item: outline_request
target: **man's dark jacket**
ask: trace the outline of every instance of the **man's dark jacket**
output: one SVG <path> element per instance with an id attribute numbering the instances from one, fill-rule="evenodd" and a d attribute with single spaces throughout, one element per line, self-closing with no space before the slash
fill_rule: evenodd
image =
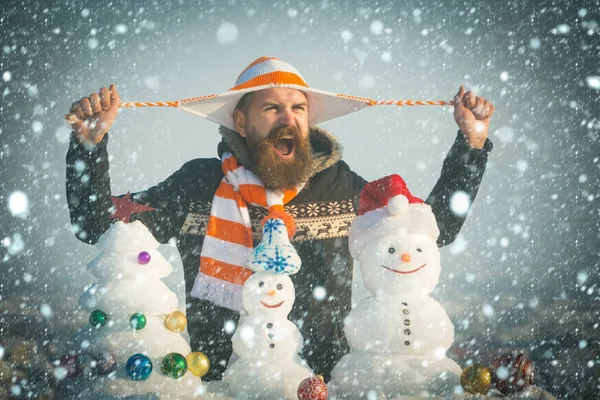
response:
<path id="1" fill-rule="evenodd" d="M 306 186 L 285 208 L 295 218 L 297 231 L 292 241 L 302 260 L 302 270 L 291 277 L 296 289 L 296 301 L 288 318 L 297 324 L 304 338 L 303 357 L 315 373 L 324 374 L 327 380 L 336 362 L 349 350 L 343 331 L 343 322 L 351 308 L 351 290 L 353 261 L 348 249 L 348 229 L 357 212 L 359 195 L 366 181 L 341 160 L 341 147 L 335 138 L 320 128 L 312 127 L 311 142 L 314 156 L 326 161 L 316 170 Z M 205 352 L 211 361 L 211 370 L 204 380 L 220 379 L 232 352 L 231 339 L 233 332 L 223 329 L 227 321 L 238 322 L 238 313 L 189 296 L 199 265 L 199 260 L 213 196 L 223 177 L 220 158 L 193 159 L 164 181 L 149 189 L 132 195 L 135 202 L 150 206 L 156 210 L 132 215 L 131 219 L 143 222 L 161 244 L 175 238 L 183 262 L 186 285 L 188 326 L 192 350 Z M 85 243 L 94 244 L 116 219 L 111 219 L 110 182 L 106 135 L 92 150 L 77 144 L 72 137 L 67 156 L 67 196 L 71 220 L 76 236 Z M 465 191 L 473 202 L 480 185 L 492 143 L 488 140 L 482 150 L 469 147 L 460 131 L 443 164 L 441 176 L 425 202 L 431 205 L 440 230 L 439 246 L 452 243 L 467 216 L 454 214 L 450 208 L 450 197 L 457 191 Z M 219 147 L 219 157 L 225 149 L 233 152 L 243 164 L 251 162 L 240 144 L 231 139 L 240 135 L 228 133 Z M 256 246 L 260 239 L 261 231 L 259 224 L 265 213 L 263 209 L 249 206 Z M 327 296 L 314 296 L 315 288 L 324 288 Z"/>

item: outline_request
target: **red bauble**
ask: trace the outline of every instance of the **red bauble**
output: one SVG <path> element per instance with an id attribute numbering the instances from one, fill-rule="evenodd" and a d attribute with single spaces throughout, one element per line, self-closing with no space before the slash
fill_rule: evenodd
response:
<path id="1" fill-rule="evenodd" d="M 525 357 L 522 353 L 504 353 L 492 363 L 492 377 L 493 383 L 498 390 L 505 395 L 522 391 L 527 387 L 533 384 L 535 379 L 535 368 L 532 362 Z"/>
<path id="2" fill-rule="evenodd" d="M 319 375 L 320 376 L 307 378 L 302 381 L 299 386 L 297 391 L 297 395 L 299 400 L 326 400 L 328 397 L 328 389 L 324 381 L 323 377 Z"/>

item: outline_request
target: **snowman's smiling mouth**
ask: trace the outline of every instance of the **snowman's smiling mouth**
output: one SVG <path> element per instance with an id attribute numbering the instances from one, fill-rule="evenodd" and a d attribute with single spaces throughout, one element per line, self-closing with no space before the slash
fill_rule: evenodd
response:
<path id="1" fill-rule="evenodd" d="M 390 268 L 384 265 L 380 265 L 384 268 L 388 270 L 396 273 L 405 274 L 410 274 L 418 271 L 426 266 L 427 265 L 426 263 L 421 266 L 413 270 L 407 271 L 402 271 Z"/>
<path id="2" fill-rule="evenodd" d="M 281 306 L 284 302 L 284 301 L 281 302 L 277 304 L 273 305 L 269 305 L 261 301 L 261 303 L 264 307 L 271 308 L 277 308 Z"/>

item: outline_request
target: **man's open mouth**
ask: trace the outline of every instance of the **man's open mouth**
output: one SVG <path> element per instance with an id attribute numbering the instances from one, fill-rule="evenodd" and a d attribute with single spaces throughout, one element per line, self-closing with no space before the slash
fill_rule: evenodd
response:
<path id="1" fill-rule="evenodd" d="M 283 138 L 277 140 L 273 145 L 275 152 L 281 157 L 287 158 L 293 155 L 295 144 L 294 138 Z"/>
<path id="2" fill-rule="evenodd" d="M 283 304 L 285 302 L 283 301 L 277 304 L 273 305 L 269 305 L 261 301 L 261 303 L 264 307 L 271 308 L 277 308 Z"/>
<path id="3" fill-rule="evenodd" d="M 384 265 L 380 265 L 384 268 L 393 272 L 403 274 L 410 274 L 418 271 L 426 266 L 426 263 L 421 266 L 413 270 L 407 271 L 402 271 L 390 268 Z"/>

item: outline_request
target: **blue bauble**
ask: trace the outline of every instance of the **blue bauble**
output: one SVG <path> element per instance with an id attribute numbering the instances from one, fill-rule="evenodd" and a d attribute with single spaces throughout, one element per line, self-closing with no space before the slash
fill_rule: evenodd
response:
<path id="1" fill-rule="evenodd" d="M 133 355 L 127 360 L 126 367 L 126 371 L 128 376 L 133 380 L 144 380 L 148 378 L 152 370 L 153 366 L 151 360 L 147 356 L 138 353 Z"/>

